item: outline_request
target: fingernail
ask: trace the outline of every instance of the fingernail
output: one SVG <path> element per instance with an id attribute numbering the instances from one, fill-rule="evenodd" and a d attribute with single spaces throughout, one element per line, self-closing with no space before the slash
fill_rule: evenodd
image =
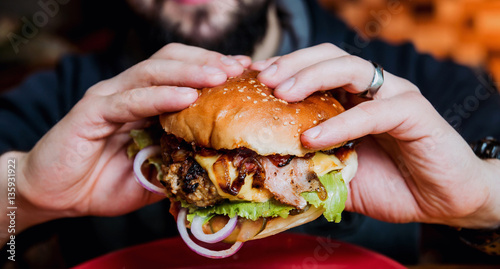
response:
<path id="1" fill-rule="evenodd" d="M 273 64 L 263 71 L 262 72 L 260 75 L 260 76 L 269 77 L 273 76 L 276 73 L 277 69 L 277 65 Z"/>
<path id="2" fill-rule="evenodd" d="M 203 71 L 208 74 L 213 75 L 217 75 L 224 74 L 224 72 L 220 69 L 215 67 L 209 66 L 205 66 L 207 65 L 203 66 Z"/>
<path id="3" fill-rule="evenodd" d="M 276 89 L 276 91 L 284 93 L 284 92 L 288 92 L 292 88 L 295 83 L 295 80 L 297 80 L 293 77 L 286 80 L 286 81 L 279 85 Z"/>
<path id="4" fill-rule="evenodd" d="M 322 129 L 321 126 L 319 126 L 309 129 L 302 134 L 310 138 L 314 139 L 318 137 L 321 132 Z"/>
<path id="5" fill-rule="evenodd" d="M 238 64 L 238 61 L 234 59 L 230 58 L 226 56 L 222 56 L 224 57 L 221 57 L 221 61 L 224 65 L 228 65 L 229 66 Z"/>

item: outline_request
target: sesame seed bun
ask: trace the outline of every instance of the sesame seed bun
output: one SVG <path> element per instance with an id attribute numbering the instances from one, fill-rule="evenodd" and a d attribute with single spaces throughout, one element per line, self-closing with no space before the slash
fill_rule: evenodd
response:
<path id="1" fill-rule="evenodd" d="M 234 149 L 242 147 L 248 148 L 264 156 L 275 154 L 301 156 L 314 151 L 303 147 L 300 141 L 300 135 L 308 129 L 344 111 L 342 105 L 328 92 L 317 92 L 300 102 L 290 103 L 275 97 L 272 90 L 257 79 L 258 71 L 247 71 L 237 77 L 229 78 L 225 84 L 211 88 L 204 88 L 200 90 L 198 100 L 188 108 L 176 113 L 168 113 L 160 116 L 160 121 L 165 131 L 183 139 L 188 142 L 193 142 L 200 146 L 216 149 Z M 331 149 L 342 145 L 334 145 Z"/>

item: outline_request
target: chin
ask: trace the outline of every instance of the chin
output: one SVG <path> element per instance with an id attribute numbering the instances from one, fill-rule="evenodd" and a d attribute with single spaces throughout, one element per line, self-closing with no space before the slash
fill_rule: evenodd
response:
<path id="1" fill-rule="evenodd" d="M 233 30 L 235 26 L 242 17 L 246 17 L 249 12 L 262 9 L 266 6 L 267 0 L 207 0 L 203 1 L 181 0 L 150 1 L 146 0 L 128 0 L 132 8 L 144 16 L 154 21 L 167 31 L 174 31 L 185 40 L 191 41 L 193 43 L 214 42 L 218 40 L 223 39 L 226 34 Z"/>

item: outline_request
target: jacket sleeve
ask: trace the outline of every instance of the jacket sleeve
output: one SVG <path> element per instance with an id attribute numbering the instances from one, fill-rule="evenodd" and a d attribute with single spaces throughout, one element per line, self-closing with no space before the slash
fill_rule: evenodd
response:
<path id="1" fill-rule="evenodd" d="M 0 154 L 12 150 L 29 151 L 44 134 L 62 118 L 83 95 L 88 88 L 100 80 L 106 73 L 97 64 L 97 58 L 93 56 L 69 56 L 62 59 L 56 70 L 37 73 L 31 76 L 16 88 L 8 91 L 0 96 Z"/>

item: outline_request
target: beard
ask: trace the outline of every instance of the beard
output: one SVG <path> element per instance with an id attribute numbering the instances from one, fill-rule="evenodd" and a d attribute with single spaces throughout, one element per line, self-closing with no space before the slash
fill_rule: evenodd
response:
<path id="1" fill-rule="evenodd" d="M 155 0 L 153 8 L 143 9 L 131 6 L 135 13 L 139 13 L 137 20 L 134 24 L 144 51 L 148 56 L 157 51 L 167 44 L 174 42 L 200 47 L 227 55 L 251 55 L 256 45 L 262 40 L 265 35 L 268 23 L 267 14 L 271 0 L 253 1 L 235 0 L 234 7 L 231 11 L 223 14 L 214 14 L 214 10 L 207 7 L 193 8 L 183 16 L 179 14 L 180 20 L 170 19 L 164 12 L 168 7 L 169 1 Z M 224 19 L 223 23 L 214 23 L 220 21 L 220 17 Z"/>

